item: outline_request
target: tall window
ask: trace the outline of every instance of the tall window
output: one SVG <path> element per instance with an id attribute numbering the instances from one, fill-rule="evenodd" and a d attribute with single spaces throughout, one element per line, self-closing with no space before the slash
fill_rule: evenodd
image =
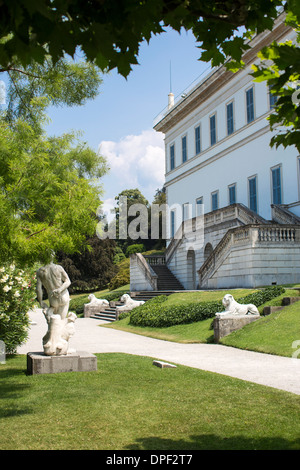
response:
<path id="1" fill-rule="evenodd" d="M 275 94 L 271 92 L 272 88 L 273 87 L 269 86 L 269 101 L 270 109 L 273 109 L 275 106 L 278 98 Z"/>
<path id="2" fill-rule="evenodd" d="M 200 129 L 200 125 L 195 128 L 195 151 L 196 155 L 200 153 L 201 151 L 201 142 Z"/>
<path id="3" fill-rule="evenodd" d="M 257 212 L 257 180 L 256 176 L 248 179 L 249 199 L 249 206 L 252 211 Z"/>
<path id="4" fill-rule="evenodd" d="M 174 144 L 170 146 L 170 170 L 173 170 L 175 167 L 175 146 Z"/>
<path id="5" fill-rule="evenodd" d="M 281 204 L 282 202 L 281 180 L 281 170 L 280 166 L 277 167 L 272 169 L 272 196 L 273 196 L 272 200 L 273 204 Z"/>
<path id="6" fill-rule="evenodd" d="M 254 96 L 253 87 L 246 91 L 246 100 L 247 118 L 247 123 L 249 123 L 253 121 L 254 119 Z"/>
<path id="7" fill-rule="evenodd" d="M 214 115 L 210 117 L 210 144 L 213 145 L 216 143 L 216 115 Z"/>
<path id="8" fill-rule="evenodd" d="M 172 210 L 170 214 L 170 232 L 171 238 L 174 238 L 175 234 L 175 210 Z"/>
<path id="9" fill-rule="evenodd" d="M 184 136 L 182 138 L 182 163 L 186 162 L 187 160 L 187 138 L 188 137 Z"/>
<path id="10" fill-rule="evenodd" d="M 227 105 L 227 135 L 229 135 L 233 133 L 234 131 L 234 124 L 233 107 L 233 102 L 232 102 L 228 104 Z"/>
<path id="11" fill-rule="evenodd" d="M 212 211 L 217 210 L 218 208 L 219 203 L 218 200 L 218 191 L 216 191 L 211 194 L 211 201 Z"/>
<path id="12" fill-rule="evenodd" d="M 228 187 L 229 199 L 229 204 L 235 204 L 236 202 L 236 184 L 233 184 Z"/>
<path id="13" fill-rule="evenodd" d="M 199 216 L 203 215 L 204 210 L 202 209 L 204 208 L 203 203 L 203 197 L 201 197 L 196 200 L 196 216 Z"/>
<path id="14" fill-rule="evenodd" d="M 183 221 L 185 221 L 189 219 L 189 203 L 184 203 L 182 207 Z"/>

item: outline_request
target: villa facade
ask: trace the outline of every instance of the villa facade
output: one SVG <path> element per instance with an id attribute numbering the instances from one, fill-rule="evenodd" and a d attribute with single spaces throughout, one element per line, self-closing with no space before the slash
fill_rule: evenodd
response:
<path id="1" fill-rule="evenodd" d="M 155 262 L 165 264 L 185 289 L 240 287 L 256 287 L 265 285 L 295 283 L 300 281 L 300 157 L 295 147 L 271 149 L 270 142 L 272 135 L 267 118 L 272 111 L 276 98 L 267 87 L 265 82 L 260 83 L 254 82 L 251 74 L 251 64 L 258 62 L 257 53 L 264 46 L 274 41 L 281 42 L 294 39 L 294 33 L 279 17 L 272 31 L 267 31 L 255 37 L 250 43 L 251 47 L 244 55 L 245 68 L 234 74 L 222 66 L 214 69 L 175 103 L 170 93 L 168 109 L 157 120 L 153 128 L 165 135 L 165 182 L 168 211 L 166 218 L 167 232 L 167 247 L 164 259 Z M 150 264 L 132 257 L 131 290 L 155 290 L 155 272 Z"/>

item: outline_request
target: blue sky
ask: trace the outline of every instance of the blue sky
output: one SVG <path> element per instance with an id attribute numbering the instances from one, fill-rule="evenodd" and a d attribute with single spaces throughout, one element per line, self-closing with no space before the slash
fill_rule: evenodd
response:
<path id="1" fill-rule="evenodd" d="M 170 87 L 170 63 L 171 65 L 172 91 L 176 97 L 180 95 L 209 65 L 198 61 L 200 54 L 193 35 L 184 31 L 180 34 L 170 29 L 168 32 L 152 38 L 149 45 L 145 42 L 141 46 L 139 56 L 139 65 L 134 67 L 127 80 L 115 71 L 103 76 L 101 92 L 96 99 L 81 107 L 67 108 L 53 108 L 48 112 L 52 121 L 47 129 L 48 133 L 58 135 L 71 130 L 82 130 L 84 139 L 95 151 L 100 147 L 100 151 L 107 159 L 111 169 L 108 175 L 103 178 L 104 193 L 102 198 L 108 205 L 113 203 L 113 199 L 122 190 L 138 187 L 148 200 L 152 202 L 156 189 L 161 188 L 164 180 L 164 150 L 163 135 L 153 131 L 153 120 L 167 106 Z"/>

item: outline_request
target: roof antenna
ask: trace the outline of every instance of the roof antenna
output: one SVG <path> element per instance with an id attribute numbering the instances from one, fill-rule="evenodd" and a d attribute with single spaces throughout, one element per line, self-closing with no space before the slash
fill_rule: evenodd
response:
<path id="1" fill-rule="evenodd" d="M 169 109 L 173 107 L 174 105 L 174 94 L 172 92 L 172 75 L 171 64 L 171 60 L 170 62 L 170 91 L 168 95 L 168 107 Z"/>

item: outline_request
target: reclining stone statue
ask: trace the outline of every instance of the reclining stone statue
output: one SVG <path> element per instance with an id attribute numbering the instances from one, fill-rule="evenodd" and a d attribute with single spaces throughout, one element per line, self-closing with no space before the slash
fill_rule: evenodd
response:
<path id="1" fill-rule="evenodd" d="M 222 298 L 222 303 L 225 308 L 225 312 L 217 312 L 216 315 L 218 317 L 228 315 L 249 315 L 247 314 L 256 315 L 260 315 L 258 310 L 256 306 L 253 304 L 241 304 L 234 300 L 233 296 L 231 294 L 227 294 Z"/>
<path id="2" fill-rule="evenodd" d="M 88 297 L 89 303 L 84 305 L 93 306 L 98 306 L 100 307 L 105 306 L 109 306 L 109 302 L 105 299 L 100 299 L 96 298 L 94 294 L 90 294 Z"/>
<path id="3" fill-rule="evenodd" d="M 129 295 L 130 294 L 123 294 L 120 299 L 120 301 L 124 303 L 124 305 L 116 307 L 116 312 L 119 313 L 123 312 L 124 311 L 129 311 L 136 307 L 137 307 L 144 304 L 146 302 L 142 301 L 137 301 L 132 299 Z"/>
<path id="4" fill-rule="evenodd" d="M 53 356 L 56 355 L 64 355 L 71 351 L 69 349 L 69 339 L 74 333 L 74 323 L 77 317 L 75 313 L 69 311 L 69 295 L 68 288 L 71 283 L 69 278 L 62 266 L 51 263 L 41 268 L 37 271 L 37 299 L 42 309 L 48 325 L 48 330 L 46 334 L 43 338 L 43 346 L 45 355 Z M 46 289 L 48 296 L 49 306 L 43 300 L 43 293 L 42 286 Z"/>

